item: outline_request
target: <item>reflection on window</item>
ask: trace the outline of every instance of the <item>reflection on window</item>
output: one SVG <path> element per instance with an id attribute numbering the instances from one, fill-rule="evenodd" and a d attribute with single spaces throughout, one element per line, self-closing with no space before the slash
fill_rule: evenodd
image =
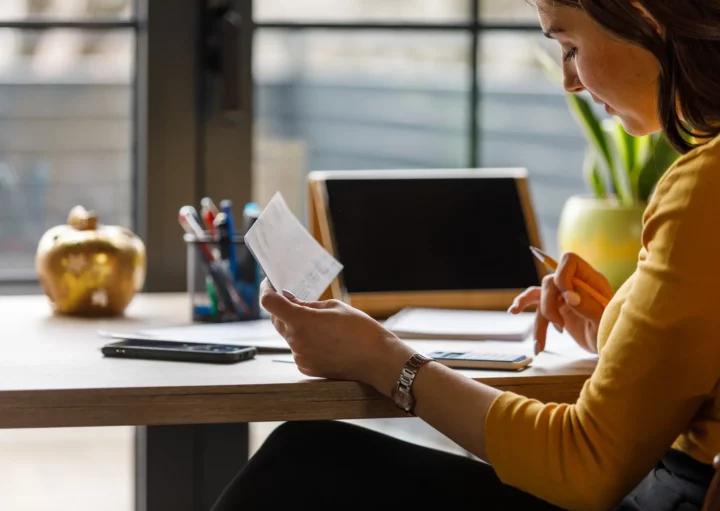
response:
<path id="1" fill-rule="evenodd" d="M 91 18 L 96 19 L 116 19 L 129 18 L 133 12 L 134 6 L 134 0 L 0 0 L 0 21 L 14 21 L 32 19 L 53 19 L 74 20 Z"/>
<path id="2" fill-rule="evenodd" d="M 86 31 L 57 29 L 38 31 L 0 29 L 0 280 L 34 278 L 33 256 L 40 236 L 47 228 L 64 222 L 71 207 L 79 203 L 99 213 L 102 222 L 130 226 L 132 125 L 131 119 L 134 34 L 130 31 Z"/>
<path id="3" fill-rule="evenodd" d="M 351 21 L 413 21 L 428 22 L 451 21 L 466 21 L 470 12 L 468 0 L 321 0 L 255 0 L 253 7 L 257 21 L 321 21 L 326 22 Z"/>
<path id="4" fill-rule="evenodd" d="M 265 30 L 257 33 L 255 51 L 255 81 L 257 85 L 256 150 L 256 198 L 263 203 L 274 189 L 280 189 L 299 215 L 304 197 L 303 182 L 307 170 L 405 168 L 454 168 L 466 166 L 468 157 L 469 35 L 465 33 L 387 32 L 358 33 L 312 31 L 293 33 L 285 31 Z"/>

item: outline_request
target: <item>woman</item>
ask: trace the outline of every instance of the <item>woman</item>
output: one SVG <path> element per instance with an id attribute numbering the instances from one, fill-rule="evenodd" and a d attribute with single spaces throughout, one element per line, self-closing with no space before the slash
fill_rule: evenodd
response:
<path id="1" fill-rule="evenodd" d="M 371 318 L 339 302 L 305 303 L 265 285 L 261 302 L 271 312 L 276 329 L 287 339 L 299 368 L 305 375 L 361 381 L 405 406 L 404 397 L 413 396 L 417 415 L 490 465 L 414 446 L 343 423 L 287 423 L 275 432 L 221 498 L 216 510 L 280 508 L 284 505 L 316 508 L 405 505 L 418 506 L 433 500 L 446 507 L 474 502 L 485 509 L 545 509 L 700 510 L 712 474 L 711 459 L 720 449 L 720 318 L 718 307 L 720 236 L 714 231 L 720 211 L 720 104 L 720 0 L 538 0 L 537 6 L 543 32 L 561 45 L 566 89 L 575 94 L 586 90 L 635 136 L 664 130 L 673 144 L 686 155 L 662 178 L 646 211 L 637 271 L 614 297 L 606 279 L 575 255 L 565 255 L 556 274 L 519 296 L 511 308 L 513 314 L 538 304 L 535 327 L 536 351 L 543 351 L 549 323 L 569 332 L 581 347 L 600 354 L 598 366 L 574 405 L 544 404 L 479 384 L 435 362 L 418 361 L 413 351 Z M 613 300 L 606 309 L 572 284 L 578 277 Z M 397 383 L 403 367 L 416 376 L 410 390 Z M 417 364 L 405 366 L 412 356 Z"/>

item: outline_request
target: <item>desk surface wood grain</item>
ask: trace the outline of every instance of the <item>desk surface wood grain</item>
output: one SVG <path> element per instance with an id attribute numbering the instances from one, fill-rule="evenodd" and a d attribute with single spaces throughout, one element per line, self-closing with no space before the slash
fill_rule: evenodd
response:
<path id="1" fill-rule="evenodd" d="M 99 348 L 108 341 L 97 334 L 98 329 L 130 332 L 144 328 L 186 324 L 189 310 L 186 296 L 177 294 L 137 296 L 124 317 L 113 319 L 79 319 L 53 315 L 44 296 L 0 297 L 0 428 L 80 427 L 86 426 L 182 424 L 394 417 L 403 416 L 389 401 L 372 389 L 354 382 L 314 379 L 303 376 L 293 364 L 273 362 L 278 356 L 260 354 L 255 360 L 227 366 L 189 363 L 103 358 Z M 468 376 L 503 390 L 509 390 L 545 401 L 573 402 L 596 364 L 593 360 L 553 359 L 539 357 L 530 369 L 520 373 L 467 371 Z"/>

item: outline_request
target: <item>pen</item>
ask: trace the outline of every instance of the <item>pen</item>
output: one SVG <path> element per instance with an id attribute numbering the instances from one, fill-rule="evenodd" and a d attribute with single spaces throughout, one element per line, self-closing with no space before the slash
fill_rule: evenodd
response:
<path id="1" fill-rule="evenodd" d="M 232 259 L 231 248 L 234 244 L 230 237 L 227 216 L 224 212 L 220 212 L 215 218 L 214 225 L 217 231 L 220 249 L 220 255 L 223 266 L 226 271 L 230 272 L 230 262 Z M 241 281 L 234 280 L 236 289 L 239 287 L 239 294 L 247 308 L 254 312 L 253 300 L 253 296 L 248 296 Z"/>
<path id="2" fill-rule="evenodd" d="M 226 222 L 230 241 L 229 259 L 228 257 L 230 272 L 236 282 L 239 278 L 237 256 L 234 243 L 235 231 L 234 223 L 232 213 L 232 201 L 228 200 L 224 200 L 220 202 L 220 208 L 226 216 Z"/>
<path id="3" fill-rule="evenodd" d="M 216 236 L 214 221 L 218 213 L 217 207 L 216 207 L 211 198 L 207 197 L 201 200 L 201 217 L 204 222 L 207 229 L 211 234 L 212 236 Z"/>
<path id="4" fill-rule="evenodd" d="M 210 197 L 206 197 L 201 200 L 201 205 L 204 209 L 205 208 L 211 212 L 214 218 L 218 215 L 219 211 L 218 209 Z"/>
<path id="5" fill-rule="evenodd" d="M 198 247 L 205 261 L 209 263 L 213 262 L 215 260 L 215 256 L 207 243 L 201 242 L 199 241 L 205 237 L 205 233 L 199 221 L 196 210 L 191 206 L 183 206 L 179 212 L 178 218 L 181 225 L 187 233 L 194 235 L 198 241 Z"/>
<path id="6" fill-rule="evenodd" d="M 217 233 L 220 249 L 220 256 L 223 261 L 227 263 L 229 269 L 230 250 L 230 246 L 232 243 L 229 235 L 229 231 L 227 221 L 227 217 L 224 212 L 220 212 L 214 219 L 214 227 Z"/>
<path id="7" fill-rule="evenodd" d="M 584 291 L 604 307 L 607 307 L 609 302 L 607 298 L 602 295 L 585 282 L 575 277 L 572 280 L 573 284 L 578 288 Z M 539 260 L 551 271 L 557 271 L 558 263 L 547 254 L 541 250 L 535 247 L 530 247 L 531 250 L 535 257 Z"/>

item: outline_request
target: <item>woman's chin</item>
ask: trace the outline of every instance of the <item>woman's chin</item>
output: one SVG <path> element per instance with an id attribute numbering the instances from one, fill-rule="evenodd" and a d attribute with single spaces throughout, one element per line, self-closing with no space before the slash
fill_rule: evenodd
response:
<path id="1" fill-rule="evenodd" d="M 614 115 L 620 120 L 626 132 L 635 137 L 640 137 L 650 135 L 658 132 L 662 130 L 662 127 L 658 124 L 652 124 L 640 121 L 615 113 Z"/>

